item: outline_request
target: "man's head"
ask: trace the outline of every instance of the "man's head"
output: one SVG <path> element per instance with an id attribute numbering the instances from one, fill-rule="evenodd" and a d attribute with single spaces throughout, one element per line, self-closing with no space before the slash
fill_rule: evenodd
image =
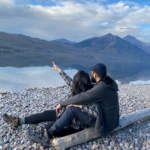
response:
<path id="1" fill-rule="evenodd" d="M 97 64 L 96 64 L 92 67 L 87 68 L 91 71 L 92 76 L 91 77 L 91 81 L 94 83 L 100 82 L 99 81 L 102 77 L 106 76 L 107 72 L 106 66 L 104 64 L 100 63 L 99 63 Z"/>

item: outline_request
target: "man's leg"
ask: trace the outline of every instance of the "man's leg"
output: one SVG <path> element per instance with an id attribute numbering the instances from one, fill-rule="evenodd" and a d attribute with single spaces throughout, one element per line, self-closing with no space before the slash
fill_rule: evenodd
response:
<path id="1" fill-rule="evenodd" d="M 84 129 L 79 128 L 81 129 L 67 128 L 62 129 L 59 133 L 55 134 L 55 136 L 60 136 L 61 137 L 69 135 L 83 130 Z M 50 121 L 50 122 L 44 125 L 44 128 L 47 130 L 51 128 L 55 122 L 54 121 Z"/>
<path id="2" fill-rule="evenodd" d="M 51 128 L 47 130 L 48 129 L 41 130 L 41 132 L 39 133 L 35 133 L 29 130 L 28 129 L 26 133 L 29 138 L 38 143 L 42 143 L 40 144 L 47 146 L 49 141 L 52 137 L 53 136 L 58 136 L 60 132 L 64 129 L 64 127 L 70 123 L 71 121 L 72 123 L 73 118 L 75 118 L 81 122 L 85 124 L 91 126 L 89 127 L 94 127 L 96 120 L 96 118 L 90 116 L 86 113 L 82 112 L 80 108 L 71 106 L 72 107 L 67 108 L 63 115 L 58 119 L 60 120 L 57 120 Z"/>
<path id="3" fill-rule="evenodd" d="M 3 118 L 6 122 L 10 124 L 15 128 L 17 129 L 18 126 L 22 124 L 35 124 L 46 121 L 56 121 L 56 111 L 55 109 L 53 110 L 47 110 L 41 113 L 35 114 L 25 117 L 20 118 L 17 116 L 9 116 L 8 114 L 4 114 L 3 117 Z"/>
<path id="4" fill-rule="evenodd" d="M 65 136 L 79 132 L 83 130 L 84 129 L 79 128 L 81 129 L 68 128 L 65 128 L 61 130 L 61 131 L 57 133 L 56 132 L 54 136 L 58 137 L 62 137 Z"/>
<path id="5" fill-rule="evenodd" d="M 81 111 L 81 109 L 77 107 L 69 106 L 71 107 L 68 107 L 64 113 L 59 119 L 59 120 L 55 122 L 53 126 L 48 130 L 48 132 L 52 132 L 51 131 L 56 133 L 59 132 L 67 125 L 71 122 L 72 122 L 73 118 L 75 118 L 81 122 L 85 124 L 91 126 L 89 127 L 93 127 L 95 126 L 96 118 L 93 117 L 88 115 L 87 113 Z"/>

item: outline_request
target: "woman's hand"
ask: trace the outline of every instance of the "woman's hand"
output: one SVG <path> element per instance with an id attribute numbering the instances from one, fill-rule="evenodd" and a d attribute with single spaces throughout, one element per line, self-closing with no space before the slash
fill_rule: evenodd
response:
<path id="1" fill-rule="evenodd" d="M 61 72 L 61 69 L 56 65 L 54 64 L 56 63 L 52 62 L 53 64 L 52 70 L 53 68 L 53 70 L 57 70 L 57 71 Z"/>
<path id="2" fill-rule="evenodd" d="M 70 104 L 71 105 L 67 105 L 66 109 L 67 108 L 71 106 L 78 107 L 82 109 L 82 105 L 76 105 Z"/>

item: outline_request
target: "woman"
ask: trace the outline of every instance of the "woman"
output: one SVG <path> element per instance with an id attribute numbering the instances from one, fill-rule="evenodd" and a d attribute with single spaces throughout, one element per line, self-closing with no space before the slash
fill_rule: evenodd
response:
<path id="1" fill-rule="evenodd" d="M 7 123 L 11 124 L 14 129 L 17 129 L 18 126 L 22 124 L 35 124 L 47 121 L 51 121 L 44 127 L 48 130 L 55 122 L 55 121 L 59 119 L 68 107 L 72 106 L 81 108 L 81 105 L 70 105 L 60 110 L 60 111 L 58 115 L 56 114 L 56 110 L 47 110 L 41 113 L 36 114 L 28 116 L 28 117 L 19 118 L 18 116 L 9 116 L 8 114 L 4 114 L 3 117 L 3 118 Z M 78 71 L 74 77 L 73 76 L 73 80 L 57 66 L 56 66 L 53 61 L 53 65 L 52 69 L 59 71 L 59 73 L 66 83 L 70 88 L 70 92 L 68 93 L 68 97 L 73 96 L 82 92 L 84 92 L 92 88 L 93 87 L 89 76 L 86 72 L 82 71 Z M 88 125 L 84 124 L 81 122 L 80 122 L 74 118 L 70 124 L 69 124 L 62 130 L 58 133 L 55 134 L 55 136 L 63 136 L 77 132 L 83 130 L 83 129 L 88 127 Z M 95 105 L 93 104 L 89 105 L 82 105 L 82 111 L 96 118 L 97 114 L 97 109 Z"/>

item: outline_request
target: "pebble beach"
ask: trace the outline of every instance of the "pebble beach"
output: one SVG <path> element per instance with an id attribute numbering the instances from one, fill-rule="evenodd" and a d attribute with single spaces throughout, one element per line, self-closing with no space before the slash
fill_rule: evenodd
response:
<path id="1" fill-rule="evenodd" d="M 5 123 L 1 114 L 8 113 L 12 115 L 17 115 L 20 117 L 24 117 L 33 114 L 42 112 L 49 109 L 55 109 L 59 103 L 67 98 L 67 95 L 70 89 L 66 86 L 62 86 L 55 88 L 41 88 L 27 89 L 21 92 L 11 92 L 13 93 L 8 92 L 0 96 L 0 149 L 5 150 L 53 150 L 51 143 L 48 148 L 44 148 L 39 144 L 33 142 L 33 141 L 29 140 L 25 133 L 26 129 L 34 127 L 36 125 L 25 125 L 19 126 L 18 130 L 14 130 L 6 123 Z M 111 150 L 150 150 L 150 118 L 141 120 L 118 131 L 111 133 L 108 135 L 98 139 L 89 141 L 85 143 L 75 146 L 68 148 L 68 150 Z M 150 108 L 150 85 L 137 85 L 119 84 L 119 92 L 120 116 L 146 108 Z M 38 124 L 39 127 L 44 125 L 45 122 Z"/>

